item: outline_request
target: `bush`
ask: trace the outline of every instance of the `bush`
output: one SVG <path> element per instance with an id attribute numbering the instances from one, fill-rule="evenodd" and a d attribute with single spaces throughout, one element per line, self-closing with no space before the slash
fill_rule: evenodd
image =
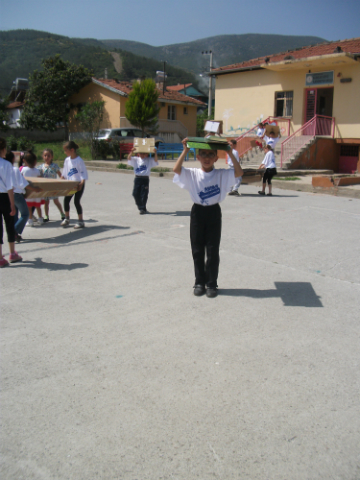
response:
<path id="1" fill-rule="evenodd" d="M 119 144 L 117 143 L 114 144 L 110 142 L 108 142 L 104 140 L 99 140 L 101 141 L 94 140 L 94 143 L 97 142 L 97 159 L 106 159 L 108 155 L 109 156 L 113 157 L 111 158 L 120 159 L 119 154 L 120 156 L 119 149 Z"/>
<path id="2" fill-rule="evenodd" d="M 17 138 L 15 136 L 11 135 L 12 136 L 7 137 L 6 141 L 7 143 L 7 148 L 12 151 L 17 151 Z"/>
<path id="3" fill-rule="evenodd" d="M 26 151 L 31 150 L 34 148 L 34 142 L 25 137 L 19 137 L 17 140 L 17 144 L 18 150 L 22 151 Z"/>

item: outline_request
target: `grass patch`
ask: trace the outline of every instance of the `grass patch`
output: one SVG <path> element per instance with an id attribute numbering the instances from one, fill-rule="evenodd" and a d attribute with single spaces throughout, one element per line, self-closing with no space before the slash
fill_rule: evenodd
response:
<path id="1" fill-rule="evenodd" d="M 301 179 L 298 177 L 278 177 L 278 180 L 290 181 L 294 181 L 299 180 Z"/>
<path id="2" fill-rule="evenodd" d="M 120 169 L 129 170 L 133 170 L 133 167 L 123 163 L 119 163 L 116 168 Z"/>

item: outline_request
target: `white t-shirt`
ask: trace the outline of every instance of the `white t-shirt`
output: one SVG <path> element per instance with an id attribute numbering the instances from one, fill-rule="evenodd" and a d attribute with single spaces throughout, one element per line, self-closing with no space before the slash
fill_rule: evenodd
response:
<path id="1" fill-rule="evenodd" d="M 62 175 L 65 179 L 73 181 L 77 181 L 79 182 L 83 180 L 88 180 L 88 173 L 84 162 L 81 157 L 78 156 L 72 160 L 71 157 L 67 157 L 64 162 L 64 166 L 63 168 Z"/>
<path id="2" fill-rule="evenodd" d="M 25 187 L 30 184 L 29 183 L 24 177 L 21 173 L 17 167 L 13 167 L 14 179 L 14 193 L 23 194 L 25 194 Z"/>
<path id="3" fill-rule="evenodd" d="M 272 137 L 265 136 L 264 139 L 267 145 L 271 146 L 272 149 L 274 149 L 276 144 L 277 144 L 280 139 L 279 137 L 275 138 L 270 138 Z"/>
<path id="4" fill-rule="evenodd" d="M 175 174 L 173 182 L 177 184 L 180 188 L 184 188 L 189 191 L 190 196 L 194 203 L 208 206 L 220 203 L 231 189 L 234 184 L 235 177 L 233 169 L 213 169 L 210 173 L 205 172 L 199 168 L 186 168 L 182 167 L 180 175 Z"/>
<path id="5" fill-rule="evenodd" d="M 262 137 L 265 131 L 265 128 L 261 128 L 259 127 L 256 133 L 256 134 L 258 137 Z"/>
<path id="6" fill-rule="evenodd" d="M 10 162 L 0 157 L 0 193 L 6 193 L 14 187 L 14 179 L 12 165 Z"/>
<path id="7" fill-rule="evenodd" d="M 135 175 L 138 176 L 149 176 L 150 174 L 151 169 L 158 165 L 158 163 L 154 159 L 150 157 L 146 157 L 145 159 L 141 159 L 141 157 L 137 156 L 135 156 L 128 160 L 128 165 L 133 166 Z"/>
<path id="8" fill-rule="evenodd" d="M 275 158 L 274 153 L 271 151 L 267 152 L 262 163 L 267 168 L 276 168 Z"/>
<path id="9" fill-rule="evenodd" d="M 233 164 L 232 160 L 228 154 L 227 155 L 227 164 L 228 164 L 230 168 L 234 168 L 233 165 Z M 232 152 L 235 157 L 240 164 L 239 155 L 239 154 L 236 149 L 232 149 Z"/>
<path id="10" fill-rule="evenodd" d="M 41 174 L 40 170 L 36 168 L 31 168 L 26 166 L 21 170 L 21 174 L 25 177 L 39 177 L 42 175 Z M 35 202 L 40 203 L 42 199 L 40 198 L 32 198 L 28 200 L 25 201 L 30 202 Z"/>

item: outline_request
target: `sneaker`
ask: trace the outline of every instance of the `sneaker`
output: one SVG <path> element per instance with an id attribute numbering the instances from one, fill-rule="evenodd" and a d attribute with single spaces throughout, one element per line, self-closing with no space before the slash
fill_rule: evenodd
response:
<path id="1" fill-rule="evenodd" d="M 218 289 L 214 287 L 215 288 L 210 288 L 210 287 L 206 289 L 206 296 L 209 298 L 215 298 L 218 294 Z"/>
<path id="2" fill-rule="evenodd" d="M 48 216 L 44 216 L 43 221 L 45 223 L 49 222 L 49 217 Z"/>
<path id="3" fill-rule="evenodd" d="M 85 225 L 83 221 L 79 221 L 74 225 L 74 229 L 80 229 L 85 227 Z"/>
<path id="4" fill-rule="evenodd" d="M 234 191 L 231 191 L 227 194 L 230 196 L 234 195 Z"/>
<path id="5" fill-rule="evenodd" d="M 0 268 L 1 268 L 5 267 L 9 265 L 9 262 L 4 258 L 3 257 L 0 261 Z"/>
<path id="6" fill-rule="evenodd" d="M 268 193 L 267 196 L 272 196 L 272 193 Z"/>
<path id="7" fill-rule="evenodd" d="M 20 243 L 23 239 L 22 239 L 21 235 L 16 233 L 15 236 L 15 241 L 16 243 Z"/>
<path id="8" fill-rule="evenodd" d="M 33 219 L 29 219 L 26 224 L 27 226 L 32 227 L 34 226 L 34 221 Z"/>
<path id="9" fill-rule="evenodd" d="M 140 209 L 139 214 L 142 215 L 146 214 L 146 210 L 141 210 Z"/>
<path id="10" fill-rule="evenodd" d="M 14 254 L 10 254 L 9 258 L 9 262 L 12 263 L 13 263 L 17 262 L 22 261 L 22 257 L 16 252 L 12 253 Z"/>
<path id="11" fill-rule="evenodd" d="M 66 218 L 61 222 L 61 223 L 60 225 L 64 227 L 68 226 L 70 223 L 70 219 Z"/>
<path id="12" fill-rule="evenodd" d="M 240 196 L 241 195 L 238 191 L 234 190 L 233 192 L 232 190 L 232 195 L 236 196 Z"/>
<path id="13" fill-rule="evenodd" d="M 194 295 L 197 296 L 202 296 L 205 292 L 205 286 L 203 285 L 195 285 L 194 288 Z"/>
<path id="14" fill-rule="evenodd" d="M 42 217 L 40 217 L 37 219 L 37 223 L 40 225 L 42 225 L 44 222 L 44 218 Z"/>
<path id="15" fill-rule="evenodd" d="M 261 191 L 258 191 L 258 194 L 261 195 L 265 195 L 265 192 Z"/>

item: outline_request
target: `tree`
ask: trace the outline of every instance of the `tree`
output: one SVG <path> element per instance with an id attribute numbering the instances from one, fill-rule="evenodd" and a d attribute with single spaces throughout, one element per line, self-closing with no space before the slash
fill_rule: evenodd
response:
<path id="1" fill-rule="evenodd" d="M 103 119 L 104 113 L 104 109 L 105 101 L 94 101 L 94 102 L 85 104 L 80 111 L 75 117 L 79 122 L 85 133 L 87 133 L 86 140 L 90 147 L 91 151 L 92 158 L 95 159 L 97 158 L 98 148 L 98 142 L 93 140 L 98 137 L 101 123 Z"/>
<path id="2" fill-rule="evenodd" d="M 7 131 L 9 128 L 8 124 L 9 118 L 8 113 L 6 109 L 6 105 L 7 106 L 9 102 L 8 101 L 3 99 L 0 94 L 0 131 Z"/>
<path id="3" fill-rule="evenodd" d="M 30 130 L 37 129 L 48 131 L 55 131 L 60 124 L 64 125 L 65 129 L 65 138 L 68 139 L 68 124 L 70 108 L 69 102 L 69 98 L 86 85 L 91 82 L 91 72 L 82 65 L 78 66 L 67 61 L 63 61 L 58 54 L 42 61 L 43 71 L 37 71 L 36 69 L 30 77 L 30 87 L 26 95 L 24 109 L 21 118 L 21 125 Z"/>
<path id="4" fill-rule="evenodd" d="M 157 103 L 159 93 L 153 80 L 149 79 L 145 79 L 140 82 L 134 83 L 132 90 L 125 105 L 125 116 L 130 123 L 136 127 L 140 128 L 142 131 L 143 138 L 145 133 L 145 128 L 149 129 L 153 132 L 155 132 L 157 128 L 157 118 L 160 108 Z"/>

